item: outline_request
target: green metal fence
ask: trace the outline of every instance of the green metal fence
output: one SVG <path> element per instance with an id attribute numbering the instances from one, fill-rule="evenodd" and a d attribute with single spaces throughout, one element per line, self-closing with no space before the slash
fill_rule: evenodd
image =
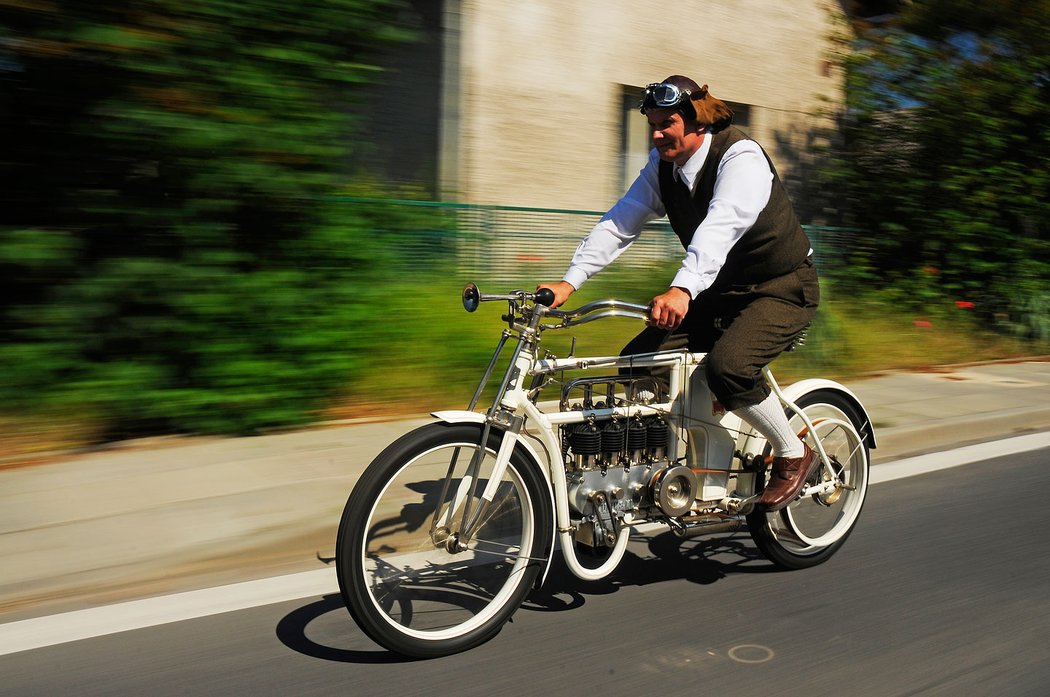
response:
<path id="1" fill-rule="evenodd" d="M 341 197 L 340 201 L 356 206 L 411 207 L 417 224 L 411 229 L 380 230 L 375 232 L 405 265 L 405 272 L 434 272 L 516 287 L 529 287 L 537 282 L 559 280 L 580 241 L 600 219 L 604 212 L 422 201 Z M 647 267 L 674 267 L 682 257 L 682 247 L 665 218 L 646 226 L 641 236 L 621 257 L 619 263 Z M 845 228 L 805 225 L 812 244 L 817 265 L 823 273 L 839 270 L 846 251 L 857 243 L 857 231 Z"/>

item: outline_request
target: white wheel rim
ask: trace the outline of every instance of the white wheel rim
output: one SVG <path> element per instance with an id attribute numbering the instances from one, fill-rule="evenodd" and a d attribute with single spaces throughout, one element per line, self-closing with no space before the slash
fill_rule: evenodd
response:
<path id="1" fill-rule="evenodd" d="M 447 628 L 432 630 L 418 630 L 398 623 L 382 607 L 378 602 L 370 582 L 373 577 L 368 572 L 367 565 L 364 569 L 364 587 L 371 603 L 381 617 L 396 631 L 416 639 L 438 641 L 453 639 L 471 632 L 484 624 L 505 605 L 518 586 L 515 577 L 524 572 L 533 544 L 535 531 L 531 496 L 512 462 L 506 470 L 506 476 L 520 497 L 523 511 L 521 548 L 502 587 L 481 612 L 464 622 Z M 477 447 L 477 443 L 444 443 L 424 451 L 405 464 L 390 477 L 370 508 L 362 533 L 361 550 L 367 550 L 368 535 L 376 515 L 376 507 L 383 499 L 389 488 L 405 470 L 424 457 L 438 450 L 460 447 L 469 451 Z M 493 455 L 491 449 L 486 450 Z"/>

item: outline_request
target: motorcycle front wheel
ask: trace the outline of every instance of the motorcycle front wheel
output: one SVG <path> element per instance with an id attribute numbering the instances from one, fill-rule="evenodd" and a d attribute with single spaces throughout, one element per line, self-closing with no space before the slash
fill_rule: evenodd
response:
<path id="1" fill-rule="evenodd" d="M 789 410 L 788 416 L 793 427 L 816 452 L 818 439 L 829 457 L 830 465 L 822 464 L 807 484 L 816 484 L 837 477 L 845 485 L 829 493 L 799 498 L 780 511 L 772 512 L 756 511 L 747 516 L 748 529 L 757 546 L 767 558 L 782 568 L 795 569 L 811 567 L 826 561 L 842 546 L 856 525 L 866 496 L 869 470 L 869 450 L 862 435 L 871 428 L 851 402 L 837 392 L 818 390 L 802 396 L 795 402 L 808 416 L 814 427 L 808 434 L 800 417 Z"/>
<path id="2" fill-rule="evenodd" d="M 431 658 L 466 650 L 487 641 L 498 632 L 524 600 L 551 551 L 553 513 L 549 493 L 535 462 L 520 448 L 516 448 L 494 496 L 466 537 L 463 533 L 464 519 L 471 520 L 481 504 L 479 498 L 487 483 L 503 433 L 491 430 L 482 463 L 476 467 L 476 456 L 483 431 L 483 425 L 435 423 L 413 431 L 389 446 L 365 471 L 348 500 L 340 523 L 336 548 L 337 575 L 342 596 L 354 620 L 368 636 L 387 649 L 412 658 Z"/>

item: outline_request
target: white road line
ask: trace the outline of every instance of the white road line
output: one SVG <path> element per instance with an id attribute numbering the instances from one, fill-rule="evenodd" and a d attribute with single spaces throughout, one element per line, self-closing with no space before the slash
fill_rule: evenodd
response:
<path id="1" fill-rule="evenodd" d="M 909 458 L 871 467 L 869 483 L 874 484 L 927 473 L 999 457 L 1038 449 L 1050 446 L 1050 432 L 1045 432 L 1014 437 L 1002 440 L 961 447 L 953 450 Z"/>
<path id="2" fill-rule="evenodd" d="M 127 602 L 14 622 L 0 625 L 0 656 L 12 653 L 120 632 L 197 618 L 307 597 L 322 595 L 338 591 L 334 568 L 317 570 Z"/>
<path id="3" fill-rule="evenodd" d="M 8 623 L 0 625 L 0 655 L 8 654 L 126 631 L 337 592 L 337 585 L 334 568 L 318 570 L 145 599 Z M 965 447 L 872 466 L 870 484 L 876 484 L 964 465 L 996 457 L 1050 447 L 1050 433 L 1039 433 Z"/>

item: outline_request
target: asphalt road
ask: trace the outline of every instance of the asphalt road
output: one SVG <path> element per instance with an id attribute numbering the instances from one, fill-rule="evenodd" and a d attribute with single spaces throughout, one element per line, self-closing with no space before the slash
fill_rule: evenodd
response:
<path id="1" fill-rule="evenodd" d="M 1050 448 L 873 485 L 857 529 L 842 550 L 825 565 L 804 571 L 777 572 L 758 557 L 747 535 L 681 541 L 666 533 L 637 539 L 615 578 L 591 584 L 576 580 L 560 568 L 493 641 L 465 654 L 425 662 L 404 662 L 379 649 L 359 632 L 335 595 L 299 600 L 0 656 L 0 695 L 457 695 L 688 695 L 711 694 L 814 695 L 1050 695 L 1050 551 L 1045 487 Z"/>

